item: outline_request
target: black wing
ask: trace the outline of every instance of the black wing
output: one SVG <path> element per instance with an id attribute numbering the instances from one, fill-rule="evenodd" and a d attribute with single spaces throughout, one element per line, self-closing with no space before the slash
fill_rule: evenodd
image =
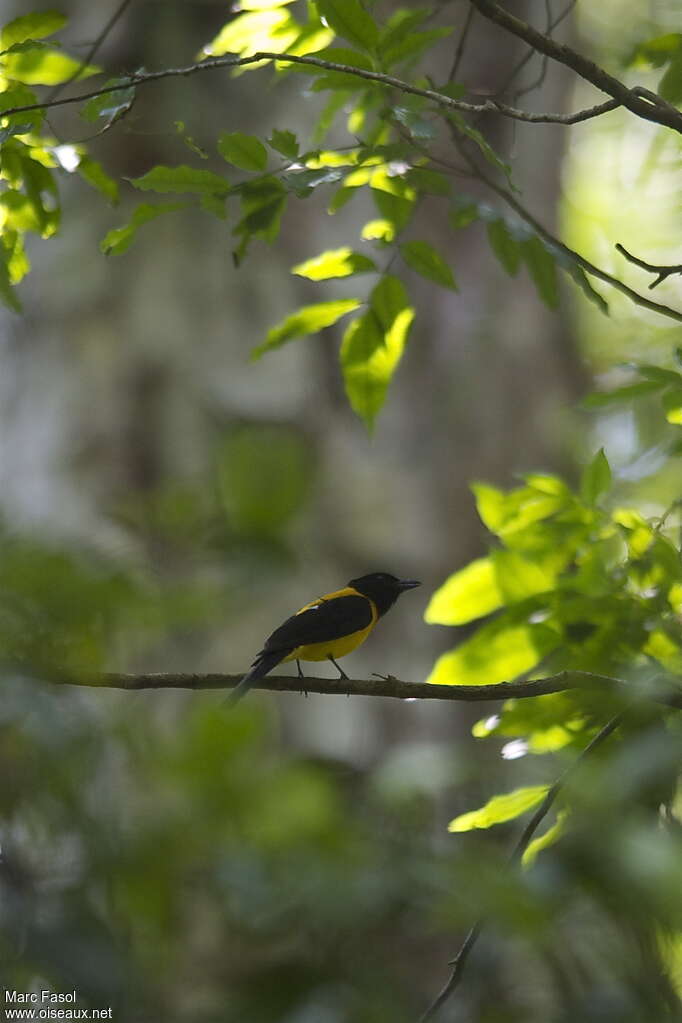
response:
<path id="1" fill-rule="evenodd" d="M 276 629 L 266 641 L 261 653 L 272 652 L 284 650 L 289 652 L 299 646 L 337 639 L 365 628 L 371 624 L 373 617 L 370 601 L 362 595 L 348 595 L 320 601 L 286 620 L 281 626 Z"/>

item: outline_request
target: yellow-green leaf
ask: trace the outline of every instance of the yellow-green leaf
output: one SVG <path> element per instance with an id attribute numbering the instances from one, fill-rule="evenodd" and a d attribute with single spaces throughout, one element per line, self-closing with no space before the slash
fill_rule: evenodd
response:
<path id="1" fill-rule="evenodd" d="M 500 607 L 503 602 L 503 596 L 498 584 L 494 567 L 490 558 L 481 558 L 472 562 L 463 569 L 451 576 L 432 596 L 423 618 L 428 624 L 460 625 L 490 613 Z"/>
<path id="2" fill-rule="evenodd" d="M 18 53 L 8 54 L 4 59 L 3 73 L 6 77 L 28 85 L 55 85 L 71 80 L 82 79 L 98 73 L 99 69 L 94 66 L 84 66 L 78 61 L 57 50 L 41 46 Z"/>
<path id="3" fill-rule="evenodd" d="M 334 250 L 329 250 L 293 267 L 291 273 L 315 281 L 334 278 L 340 278 L 376 270 L 376 266 L 372 259 L 354 251 L 347 246 Z"/>
<path id="4" fill-rule="evenodd" d="M 362 303 L 356 299 L 347 299 L 320 303 L 307 306 L 300 309 L 288 316 L 282 323 L 271 329 L 268 333 L 265 341 L 254 349 L 251 356 L 254 360 L 260 357 L 266 352 L 279 347 L 285 343 L 295 338 L 315 333 L 335 323 L 341 318 L 358 307 Z"/>
<path id="5" fill-rule="evenodd" d="M 565 830 L 565 825 L 569 815 L 567 810 L 562 810 L 557 815 L 556 821 L 541 835 L 533 839 L 528 845 L 522 856 L 522 863 L 524 867 L 528 867 L 532 865 L 540 852 L 545 849 L 556 843 Z"/>
<path id="6" fill-rule="evenodd" d="M 31 39 L 41 39 L 53 34 L 61 29 L 66 24 L 67 18 L 61 13 L 54 10 L 35 12 L 20 16 L 7 23 L 0 32 L 0 49 L 4 50 L 16 44 Z"/>
<path id="7" fill-rule="evenodd" d="M 481 628 L 469 639 L 453 650 L 439 657 L 427 681 L 432 684 L 459 685 L 473 685 L 490 684 L 513 679 L 535 667 L 543 657 L 559 644 L 559 636 L 547 626 L 542 624 L 517 624 L 498 619 Z"/>
<path id="8" fill-rule="evenodd" d="M 512 820 L 536 806 L 540 804 L 548 792 L 549 786 L 544 784 L 519 788 L 509 793 L 493 796 L 484 806 L 479 809 L 462 814 L 452 820 L 448 826 L 448 831 L 457 833 L 469 831 L 473 829 L 484 829 L 496 824 Z"/>

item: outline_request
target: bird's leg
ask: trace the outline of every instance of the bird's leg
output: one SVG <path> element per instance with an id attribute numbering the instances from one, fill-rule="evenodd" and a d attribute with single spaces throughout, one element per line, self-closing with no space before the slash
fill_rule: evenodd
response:
<path id="1" fill-rule="evenodd" d="M 303 678 L 305 677 L 303 672 L 301 668 L 300 660 L 296 658 L 296 662 L 298 671 L 298 677 Z M 307 699 L 308 693 L 307 689 L 303 688 L 302 691 Z"/>
<path id="2" fill-rule="evenodd" d="M 336 667 L 340 674 L 339 677 L 348 680 L 348 676 L 346 674 L 337 662 L 332 655 L 328 655 L 328 658 L 335 667 Z"/>

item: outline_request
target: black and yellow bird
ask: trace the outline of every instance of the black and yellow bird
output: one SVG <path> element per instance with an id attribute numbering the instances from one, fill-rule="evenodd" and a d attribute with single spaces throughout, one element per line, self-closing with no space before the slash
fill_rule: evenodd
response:
<path id="1" fill-rule="evenodd" d="M 381 617 L 390 609 L 402 592 L 420 585 L 418 581 L 400 579 L 388 573 L 378 572 L 353 579 L 343 588 L 320 597 L 305 605 L 275 630 L 266 641 L 250 669 L 229 696 L 228 701 L 233 704 L 243 697 L 258 679 L 264 676 L 279 663 L 296 660 L 300 678 L 304 676 L 299 661 L 331 661 L 339 671 L 342 678 L 348 678 L 336 661 L 361 645 L 371 632 Z"/>

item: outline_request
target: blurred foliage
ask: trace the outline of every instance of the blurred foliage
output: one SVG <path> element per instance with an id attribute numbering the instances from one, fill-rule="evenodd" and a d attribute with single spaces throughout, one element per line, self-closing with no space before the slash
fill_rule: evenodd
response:
<path id="1" fill-rule="evenodd" d="M 0 655 L 4 697 L 0 714 L 0 828 L 0 957 L 5 987 L 72 989 L 93 1008 L 111 1005 L 120 1020 L 380 1023 L 414 1019 L 441 982 L 453 938 L 482 916 L 489 928 L 452 1013 L 484 1023 L 565 1021 L 643 1023 L 680 1017 L 674 987 L 682 987 L 682 852 L 679 715 L 645 699 L 652 679 L 682 676 L 682 581 L 679 480 L 682 379 L 677 332 L 665 331 L 652 357 L 633 326 L 625 345 L 631 364 L 612 369 L 587 402 L 608 442 L 608 414 L 639 425 L 628 458 L 652 460 L 676 481 L 673 500 L 644 508 L 617 461 L 599 449 L 574 488 L 555 475 L 532 473 L 511 491 L 475 483 L 477 510 L 492 539 L 490 553 L 455 572 L 433 596 L 425 618 L 431 624 L 466 628 L 466 637 L 433 666 L 434 684 L 480 684 L 578 669 L 619 677 L 628 696 L 583 690 L 509 702 L 474 726 L 474 736 L 502 742 L 508 780 L 501 795 L 479 783 L 480 809 L 458 805 L 469 767 L 447 741 L 408 744 L 364 766 L 292 754 L 280 721 L 253 702 L 233 713 L 210 694 L 134 694 L 55 684 L 66 679 L 91 684 L 103 669 L 147 663 L 154 651 L 201 645 L 203 630 L 238 603 L 259 565 L 292 559 L 294 527 L 305 506 L 315 466 L 310 439 L 280 424 L 236 423 L 226 429 L 207 479 L 134 494 L 115 511 L 116 523 L 144 553 L 127 561 L 7 529 L 0 536 Z M 183 199 L 139 204 L 100 243 L 103 253 L 124 254 L 143 225 L 178 210 L 197 209 L 228 224 L 237 267 L 260 241 L 275 243 L 286 211 L 320 192 L 332 215 L 363 193 L 376 213 L 354 238 L 295 263 L 292 274 L 336 291 L 285 316 L 254 349 L 254 358 L 349 317 L 339 353 L 349 403 L 371 430 L 405 349 L 416 310 L 408 290 L 411 272 L 452 292 L 458 278 L 438 245 L 420 236 L 423 201 L 439 204 L 448 230 L 480 229 L 504 271 L 514 277 L 525 266 L 543 303 L 556 309 L 561 271 L 576 283 L 611 341 L 622 329 L 577 262 L 540 232 L 460 190 L 457 171 L 429 148 L 454 134 L 511 187 L 512 170 L 473 123 L 457 111 L 349 73 L 348 68 L 397 75 L 414 86 L 458 99 L 462 83 L 433 84 L 424 71 L 452 30 L 425 8 L 399 8 L 382 22 L 359 0 L 244 0 L 201 57 L 271 51 L 326 59 L 335 68 L 274 62 L 274 78 L 329 97 L 305 141 L 286 126 L 272 124 L 262 138 L 237 130 L 218 134 L 209 153 L 177 121 L 174 130 L 190 151 L 187 164 L 153 166 L 127 183 L 133 190 Z M 51 11 L 20 16 L 2 29 L 0 295 L 18 311 L 14 287 L 28 271 L 24 235 L 53 236 L 60 226 L 59 176 L 75 171 L 114 204 L 120 186 L 79 144 L 57 144 L 42 108 L 2 116 L 2 111 L 39 102 L 36 91 L 99 73 L 44 41 L 64 27 L 64 16 Z M 550 819 L 528 848 L 523 871 L 505 869 L 504 840 L 608 719 L 627 706 L 626 722 L 613 739 L 568 779 Z M 680 101 L 680 36 L 657 34 L 638 40 L 626 63 L 659 75 L 660 95 Z M 108 79 L 109 92 L 83 104 L 83 119 L 107 132 L 132 109 L 136 92 L 126 79 Z M 215 562 L 224 554 L 228 563 L 190 586 L 173 575 L 177 561 Z M 475 834 L 496 825 L 504 841 Z"/>

